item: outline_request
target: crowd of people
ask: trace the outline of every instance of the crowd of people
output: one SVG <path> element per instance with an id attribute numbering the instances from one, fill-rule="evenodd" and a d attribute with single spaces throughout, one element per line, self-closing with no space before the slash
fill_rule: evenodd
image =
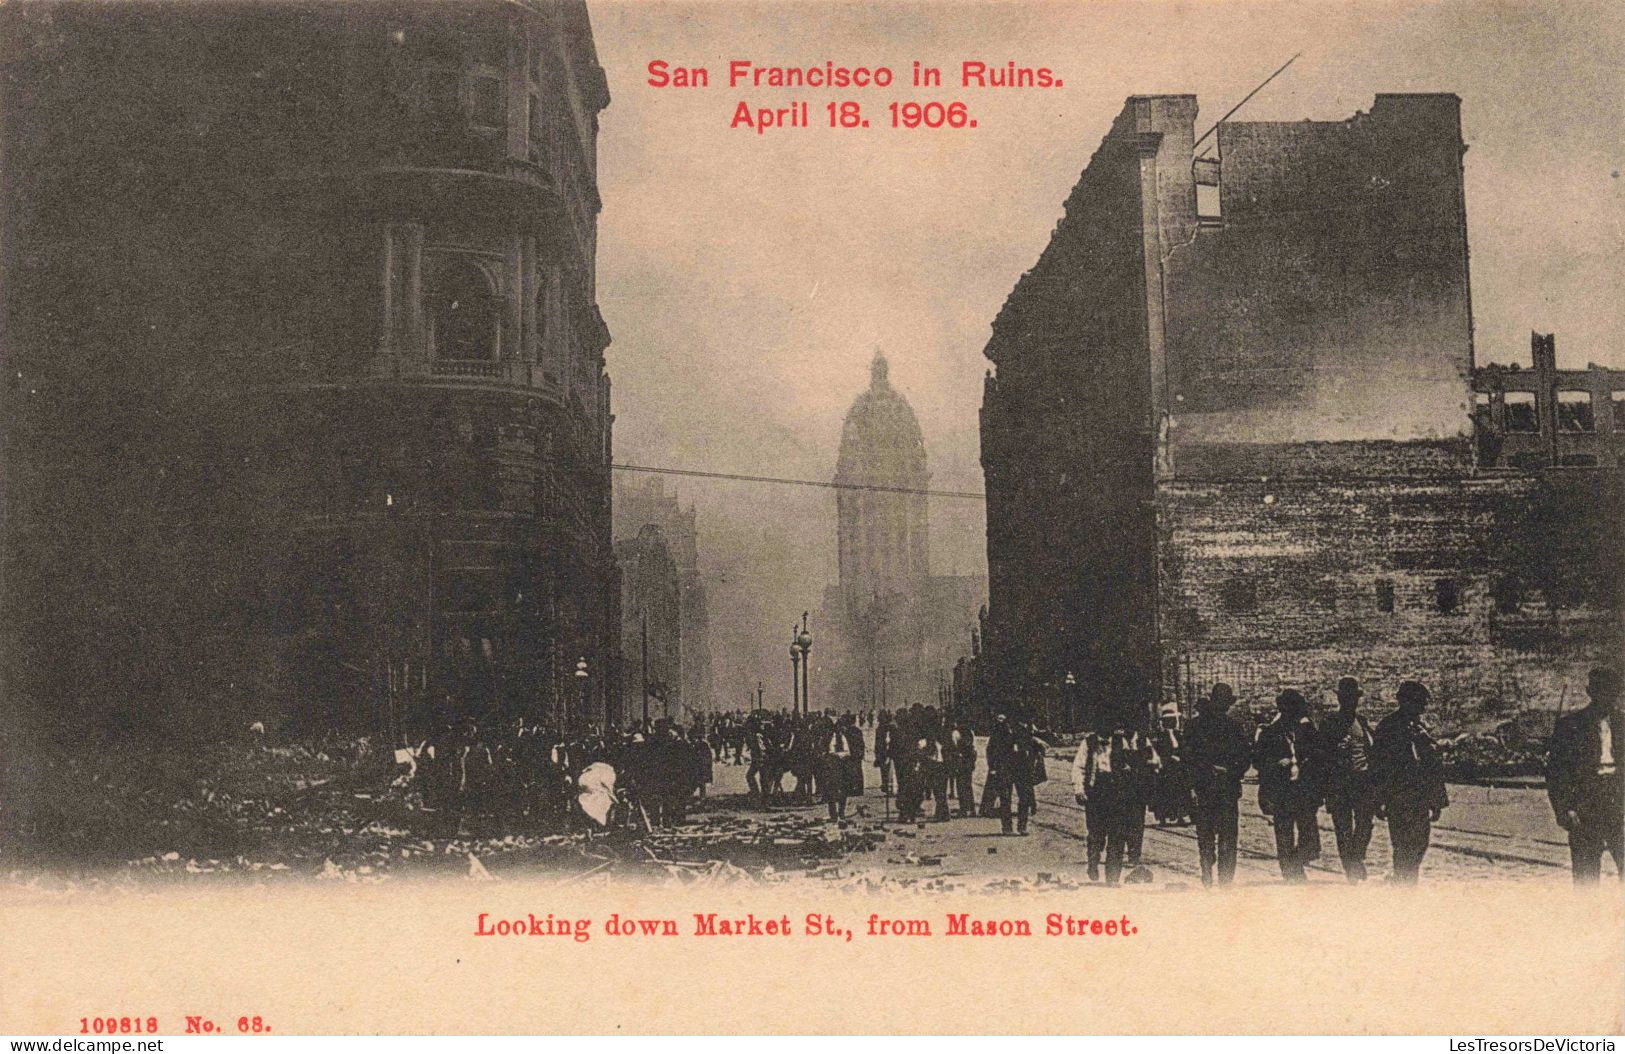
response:
<path id="1" fill-rule="evenodd" d="M 985 741 L 986 778 L 979 804 L 973 783 L 978 761 L 978 732 L 966 719 L 919 705 L 896 710 L 801 714 L 755 710 L 696 717 L 689 728 L 670 721 L 570 735 L 518 719 L 485 730 L 471 717 L 449 725 L 408 752 L 427 807 L 461 823 L 471 816 L 526 817 L 538 826 L 652 829 L 681 822 L 692 802 L 704 797 L 718 763 L 745 767 L 749 795 L 762 806 L 822 803 L 831 822 L 844 823 L 850 800 L 865 794 L 865 765 L 875 767 L 886 814 L 904 823 L 998 817 L 1003 834 L 1026 835 L 1053 735 L 1016 716 L 994 714 Z M 1230 684 L 1215 683 L 1187 722 L 1170 706 L 1149 731 L 1138 708 L 1101 711 L 1078 746 L 1072 767 L 1072 792 L 1085 813 L 1088 876 L 1111 884 L 1150 880 L 1141 858 L 1147 813 L 1164 825 L 1195 824 L 1202 883 L 1228 885 L 1235 876 L 1243 778 L 1256 770 L 1259 809 L 1272 823 L 1279 870 L 1287 883 L 1306 882 L 1306 867 L 1322 855 L 1319 812 L 1328 813 L 1342 871 L 1351 883 L 1368 878 L 1368 851 L 1376 821 L 1386 823 L 1392 848 L 1392 882 L 1414 883 L 1449 798 L 1438 747 L 1424 719 L 1431 693 L 1419 680 L 1398 684 L 1394 709 L 1373 726 L 1360 708 L 1365 692 L 1355 677 L 1342 677 L 1335 687 L 1337 710 L 1317 722 L 1303 693 L 1290 688 L 1276 695 L 1273 712 L 1251 730 L 1229 715 L 1237 697 Z M 1612 668 L 1598 668 L 1588 681 L 1589 706 L 1558 718 L 1552 738 L 1546 785 L 1558 823 L 1569 833 L 1576 881 L 1596 881 L 1605 851 L 1620 869 L 1622 828 L 1620 677 Z"/>
<path id="2" fill-rule="evenodd" d="M 1438 747 L 1423 717 L 1432 696 L 1423 683 L 1411 679 L 1398 684 L 1395 709 L 1373 727 L 1359 708 L 1364 692 L 1356 677 L 1341 677 L 1336 686 L 1337 709 L 1317 724 L 1304 694 L 1291 688 L 1276 696 L 1274 713 L 1250 732 L 1228 714 L 1237 699 L 1231 686 L 1218 682 L 1196 705 L 1197 714 L 1181 729 L 1169 718 L 1155 735 L 1142 733 L 1135 713 L 1109 714 L 1080 746 L 1073 767 L 1074 793 L 1086 811 L 1089 877 L 1096 878 L 1104 855 L 1106 882 L 1117 883 L 1127 866 L 1131 879 L 1142 876 L 1140 850 L 1148 807 L 1164 822 L 1175 822 L 1186 811 L 1195 822 L 1203 884 L 1229 884 L 1235 876 L 1242 781 L 1250 769 L 1257 771 L 1259 810 L 1272 821 L 1278 865 L 1286 883 L 1306 882 L 1306 867 L 1321 856 L 1320 810 L 1329 814 L 1341 869 L 1350 883 L 1368 879 L 1367 854 L 1376 821 L 1386 822 L 1392 851 L 1392 882 L 1415 884 L 1431 841 L 1432 829 L 1450 803 Z M 1569 835 L 1575 881 L 1596 882 L 1605 851 L 1620 871 L 1625 788 L 1617 760 L 1621 754 L 1620 677 L 1613 668 L 1597 668 L 1588 679 L 1589 706 L 1557 719 L 1550 746 L 1546 788 L 1558 823 Z"/>
<path id="3" fill-rule="evenodd" d="M 715 753 L 701 721 L 688 728 L 662 718 L 627 730 L 594 730 L 572 734 L 519 718 L 484 726 L 472 716 L 448 722 L 405 754 L 412 782 L 421 789 L 425 810 L 441 815 L 450 829 L 487 820 L 525 824 L 535 829 L 566 829 L 590 820 L 598 828 L 633 824 L 648 829 L 681 823 L 689 804 L 704 795 L 714 776 Z"/>

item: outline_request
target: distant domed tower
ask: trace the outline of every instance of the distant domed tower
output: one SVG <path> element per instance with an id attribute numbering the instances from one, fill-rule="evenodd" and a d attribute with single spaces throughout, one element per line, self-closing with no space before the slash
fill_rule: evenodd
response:
<path id="1" fill-rule="evenodd" d="M 897 488 L 890 490 L 841 489 L 837 491 L 839 582 L 849 604 L 877 594 L 911 593 L 928 574 L 928 507 L 925 492 L 930 479 L 921 428 L 906 398 L 890 384 L 888 362 L 878 351 L 871 366 L 871 386 L 855 400 L 846 416 L 834 481 L 841 488 Z"/>
<path id="2" fill-rule="evenodd" d="M 871 384 L 853 403 L 845 419 L 834 481 L 837 485 L 838 584 L 826 598 L 825 612 L 833 632 L 827 659 L 833 668 L 832 693 L 843 710 L 933 702 L 925 668 L 925 615 L 930 584 L 927 486 L 930 480 L 922 432 L 908 401 L 890 384 L 888 362 L 878 351 L 871 366 Z"/>

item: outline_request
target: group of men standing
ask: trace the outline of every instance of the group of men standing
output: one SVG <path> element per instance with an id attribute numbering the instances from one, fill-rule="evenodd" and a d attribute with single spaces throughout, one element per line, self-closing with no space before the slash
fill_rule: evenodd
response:
<path id="1" fill-rule="evenodd" d="M 1393 882 L 1416 883 L 1434 824 L 1449 803 L 1438 748 L 1422 717 L 1431 695 L 1420 681 L 1406 680 L 1397 687 L 1396 708 L 1373 728 L 1358 708 L 1364 693 L 1355 677 L 1342 677 L 1336 685 L 1337 710 L 1317 725 L 1302 692 L 1288 688 L 1275 698 L 1275 715 L 1251 736 L 1227 715 L 1236 697 L 1228 684 L 1220 683 L 1197 703 L 1198 714 L 1186 727 L 1184 758 L 1190 768 L 1203 883 L 1228 884 L 1235 872 L 1240 781 L 1250 767 L 1258 771 L 1260 810 L 1272 820 L 1280 870 L 1287 883 L 1306 882 L 1306 867 L 1322 855 L 1318 815 L 1323 806 L 1331 818 L 1341 865 L 1350 883 L 1368 878 L 1367 855 L 1376 819 L 1387 820 L 1393 851 Z"/>
<path id="2" fill-rule="evenodd" d="M 875 728 L 874 764 L 879 771 L 882 793 L 889 796 L 895 791 L 899 822 L 910 823 L 922 819 L 928 802 L 934 806 L 932 818 L 938 822 L 950 820 L 954 814 L 948 801 L 953 798 L 960 817 L 972 816 L 976 801 L 971 781 L 978 757 L 973 727 L 946 717 L 932 707 L 916 705 L 895 712 L 881 710 Z"/>
<path id="3" fill-rule="evenodd" d="M 1343 677 L 1336 684 L 1337 710 L 1317 724 L 1302 693 L 1289 689 L 1276 696 L 1274 716 L 1250 735 L 1227 715 L 1236 698 L 1230 686 L 1219 682 L 1197 705 L 1198 714 L 1185 727 L 1181 755 L 1190 775 L 1203 884 L 1231 882 L 1235 869 L 1241 779 L 1251 766 L 1258 771 L 1260 810 L 1272 819 L 1280 871 L 1288 883 L 1303 883 L 1307 866 L 1322 854 L 1318 810 L 1327 809 L 1343 871 L 1350 883 L 1368 878 L 1367 855 L 1376 820 L 1387 824 L 1392 851 L 1392 881 L 1414 885 L 1431 842 L 1432 828 L 1450 804 L 1438 747 L 1423 718 L 1431 695 L 1421 682 L 1407 679 L 1396 688 L 1396 708 L 1373 727 L 1359 709 L 1364 693 L 1355 677 Z M 1620 677 L 1613 668 L 1599 667 L 1588 677 L 1589 706 L 1557 719 L 1550 745 L 1546 787 L 1558 824 L 1569 833 L 1573 872 L 1577 882 L 1596 882 L 1605 850 L 1620 871 L 1622 833 L 1625 829 L 1625 785 L 1617 760 L 1621 754 Z"/>
<path id="4" fill-rule="evenodd" d="M 787 796 L 794 801 L 821 800 L 828 810 L 829 820 L 838 821 L 846 817 L 848 799 L 864 793 L 863 763 L 867 746 L 857 718 L 849 712 L 837 717 L 831 712 L 815 714 L 775 714 L 760 710 L 743 723 L 742 748 L 749 750 L 749 768 L 745 776 L 751 794 L 763 802 L 779 802 Z M 795 783 L 787 792 L 782 783 L 786 775 L 794 777 Z"/>

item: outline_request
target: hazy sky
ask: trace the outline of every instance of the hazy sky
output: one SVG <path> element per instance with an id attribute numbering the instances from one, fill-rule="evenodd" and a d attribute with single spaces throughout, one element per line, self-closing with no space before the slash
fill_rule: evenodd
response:
<path id="1" fill-rule="evenodd" d="M 598 49 L 614 99 L 601 121 L 599 301 L 615 339 L 610 352 L 618 460 L 761 475 L 830 478 L 845 408 L 867 381 L 867 365 L 877 345 L 890 357 L 892 379 L 920 415 L 936 487 L 979 491 L 977 420 L 989 325 L 1019 275 L 1036 260 L 1079 173 L 1129 94 L 1196 92 L 1204 129 L 1295 51 L 1304 55 L 1236 117 L 1243 120 L 1341 119 L 1369 107 L 1376 92 L 1450 91 L 1462 96 L 1477 358 L 1527 361 L 1529 330 L 1556 331 L 1560 363 L 1625 366 L 1625 190 L 1625 34 L 1614 4 L 1376 3 L 674 3 L 590 1 Z M 714 577 L 712 607 L 719 691 L 730 701 L 758 678 L 785 682 L 789 622 L 817 603 L 834 567 L 832 492 L 681 480 L 677 490 L 699 507 L 704 564 Z M 890 65 L 901 82 L 888 89 L 728 89 L 726 70 L 732 58 L 768 65 Z M 982 512 L 973 502 L 932 502 L 933 562 L 937 571 L 981 572 L 985 564 Z M 1046 91 L 959 90 L 952 74 L 965 59 L 1053 68 L 1065 87 Z M 963 99 L 978 128 L 909 131 L 886 128 L 889 101 Z M 757 134 L 728 127 L 736 105 L 777 106 L 809 100 L 814 127 Z M 649 88 L 644 67 L 654 58 L 711 69 L 710 89 Z M 822 108 L 833 98 L 859 99 L 873 127 L 831 131 Z M 906 83 L 914 59 L 944 68 L 944 88 L 920 92 Z"/>

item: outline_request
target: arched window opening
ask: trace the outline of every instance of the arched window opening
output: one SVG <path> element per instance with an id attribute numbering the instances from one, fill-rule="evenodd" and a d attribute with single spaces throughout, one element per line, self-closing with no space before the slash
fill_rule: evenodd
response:
<path id="1" fill-rule="evenodd" d="M 490 361 L 497 357 L 498 303 L 489 276 L 476 264 L 457 260 L 440 268 L 435 287 L 435 298 L 431 313 L 435 354 L 442 359 L 469 361 Z"/>

